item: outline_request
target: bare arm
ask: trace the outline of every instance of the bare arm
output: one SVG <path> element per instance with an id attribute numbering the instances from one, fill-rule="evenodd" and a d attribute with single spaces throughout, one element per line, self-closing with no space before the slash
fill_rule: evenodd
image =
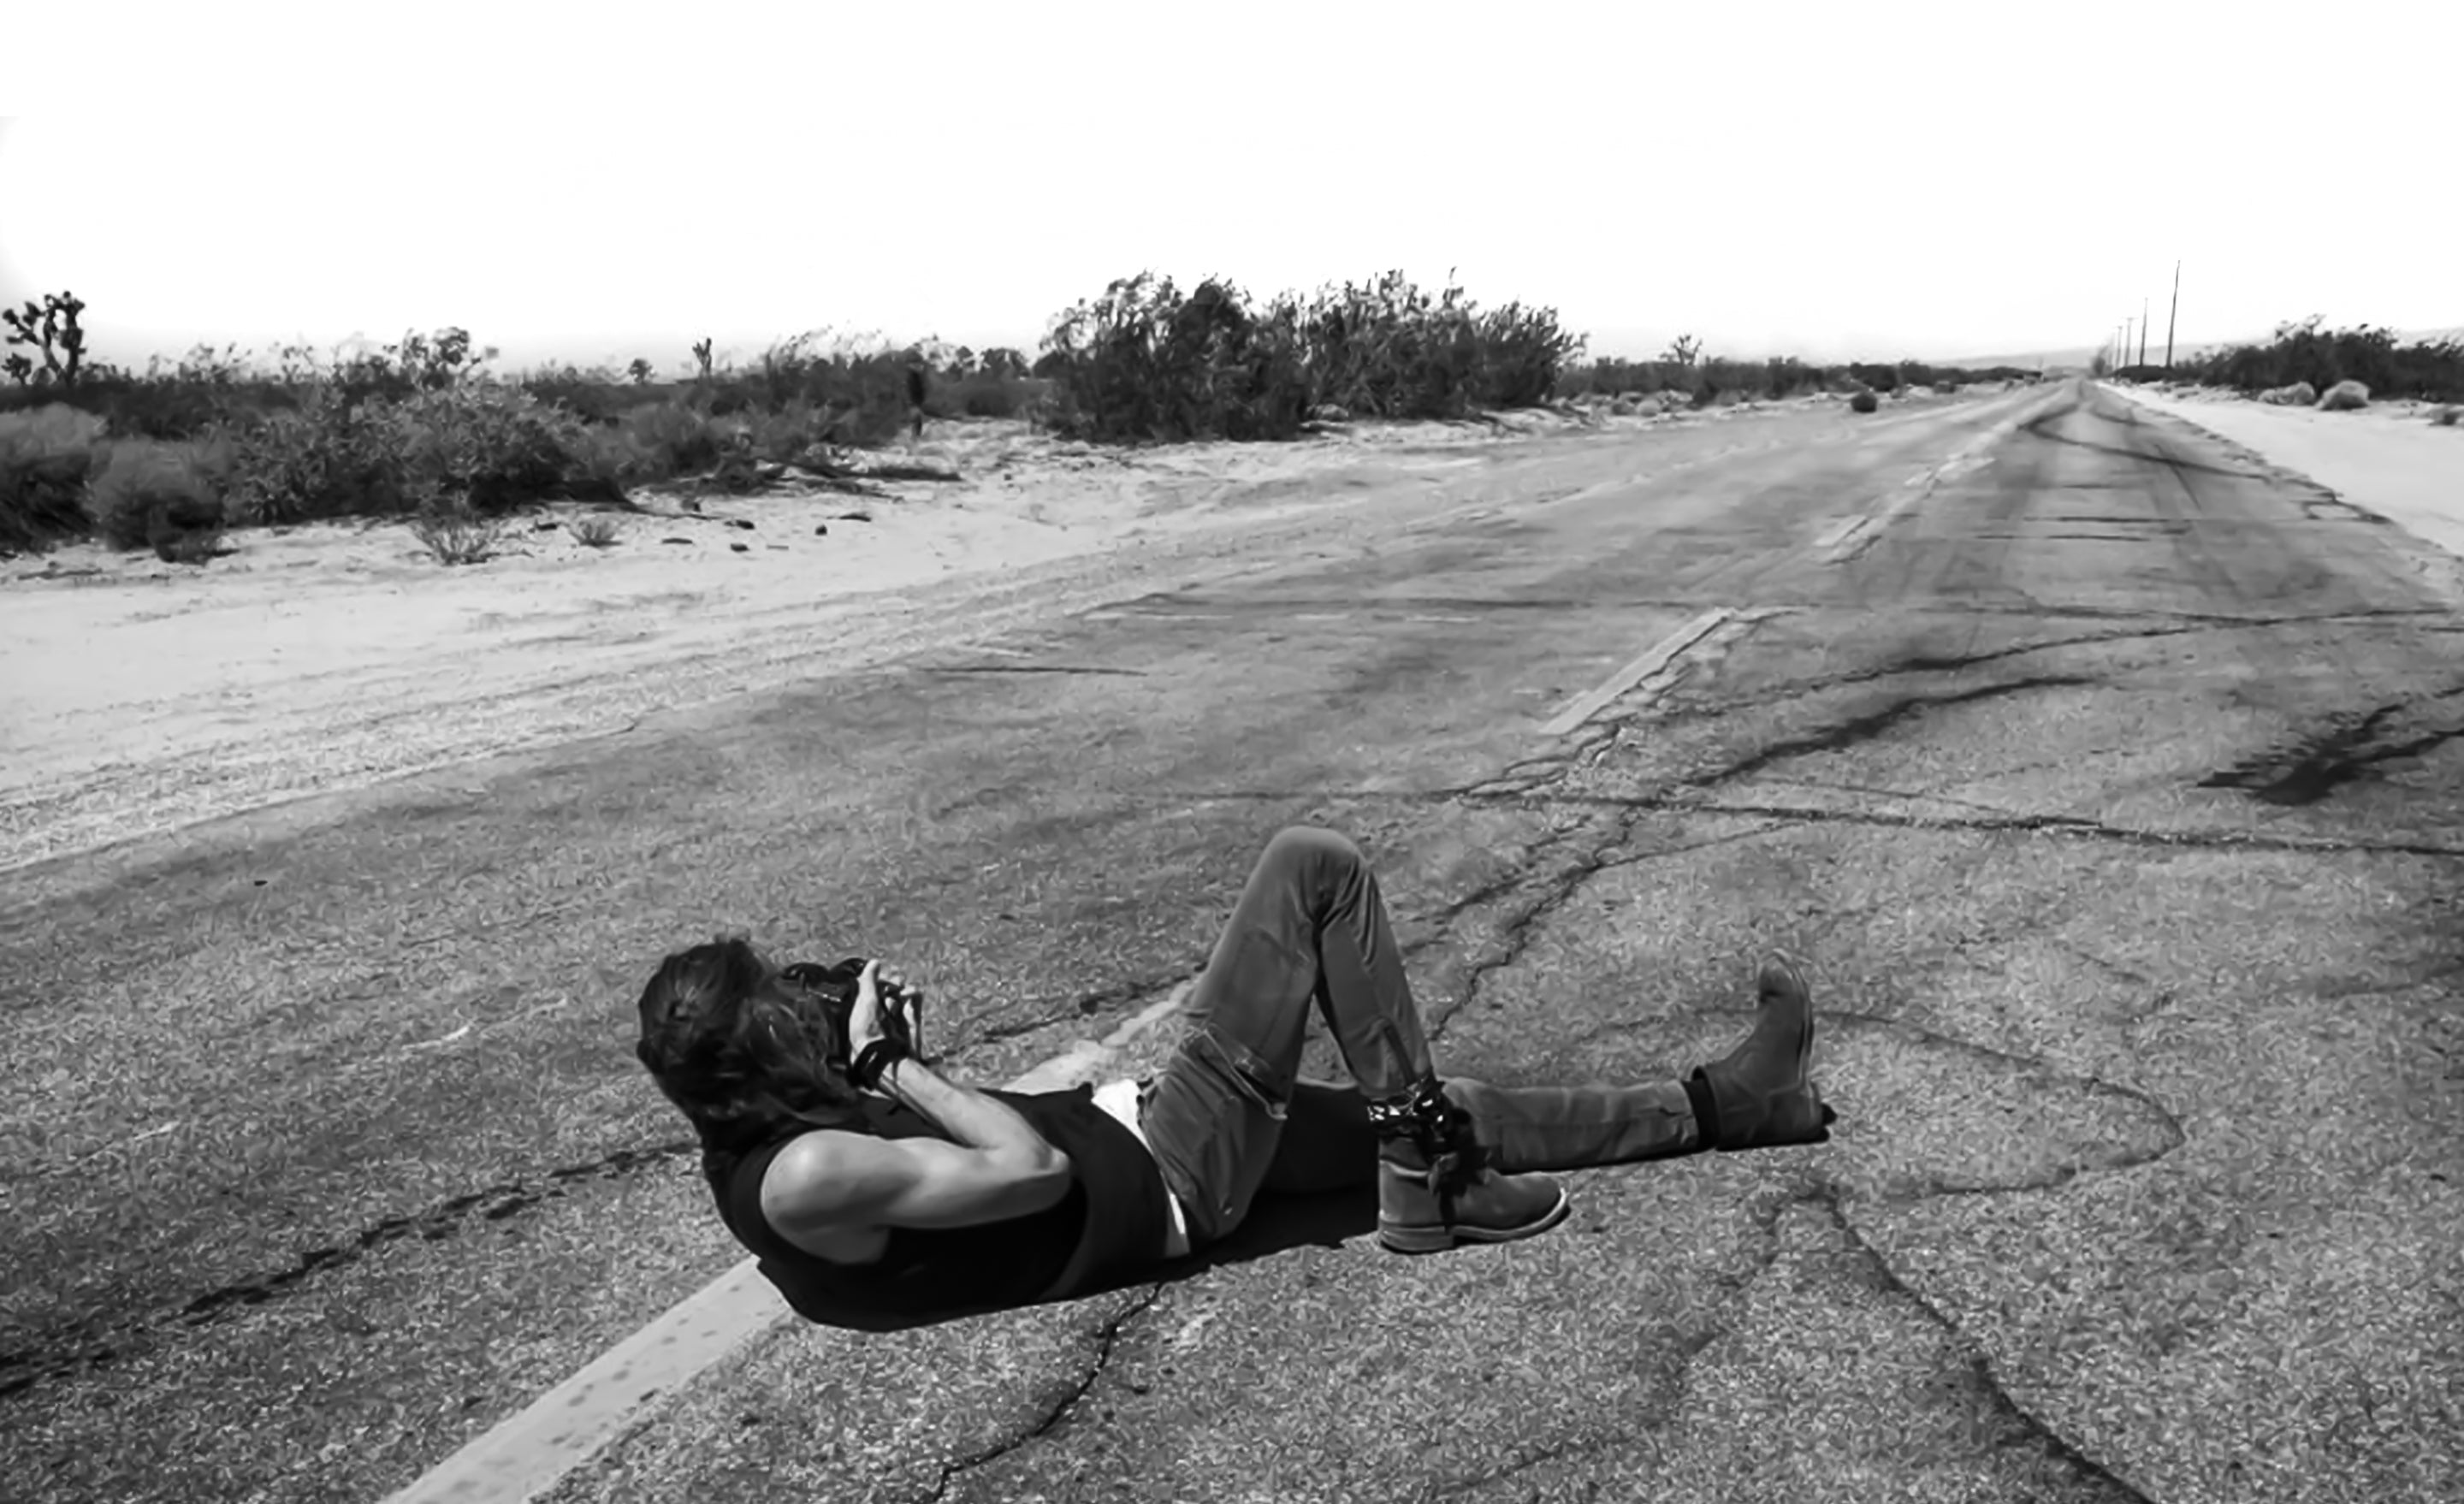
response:
<path id="1" fill-rule="evenodd" d="M 1050 1208 L 1067 1194 L 1072 1170 L 1070 1160 L 1006 1103 L 946 1080 L 915 1058 L 900 1058 L 883 1069 L 877 1087 L 947 1132 L 957 1143 L 929 1139 L 883 1139 L 861 1134 L 823 1131 L 803 1135 L 776 1157 L 762 1183 L 762 1213 L 782 1235 L 824 1234 L 886 1227 L 956 1228 L 1007 1220 Z"/>

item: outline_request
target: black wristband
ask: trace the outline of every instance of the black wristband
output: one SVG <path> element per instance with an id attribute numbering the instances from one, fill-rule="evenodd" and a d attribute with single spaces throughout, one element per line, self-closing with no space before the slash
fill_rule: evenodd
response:
<path id="1" fill-rule="evenodd" d="M 850 1081 L 860 1089 L 869 1091 L 876 1090 L 881 1073 L 896 1060 L 912 1057 L 912 1051 L 901 1042 L 885 1035 L 869 1042 L 855 1056 L 847 1072 Z"/>

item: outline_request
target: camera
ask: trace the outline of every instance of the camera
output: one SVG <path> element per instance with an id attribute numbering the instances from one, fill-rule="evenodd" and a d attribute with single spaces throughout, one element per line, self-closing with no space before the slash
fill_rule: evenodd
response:
<path id="1" fill-rule="evenodd" d="M 804 962 L 782 967 L 780 975 L 815 999 L 828 1023 L 830 1035 L 826 1060 L 833 1070 L 844 1072 L 851 1065 L 852 1049 L 849 1037 L 849 1023 L 863 969 L 871 962 L 869 958 L 854 957 L 827 966 Z M 879 981 L 882 1006 L 880 1020 L 883 1034 L 911 1051 L 914 1047 L 901 1005 L 913 997 L 913 989 Z"/>

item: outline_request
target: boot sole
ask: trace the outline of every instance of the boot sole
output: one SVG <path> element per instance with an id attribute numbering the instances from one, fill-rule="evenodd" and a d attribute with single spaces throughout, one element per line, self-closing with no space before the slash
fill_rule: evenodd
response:
<path id="1" fill-rule="evenodd" d="M 1414 1254 L 1444 1251 L 1463 1244 L 1494 1244 L 1518 1240 L 1542 1233 L 1561 1224 L 1571 1212 L 1571 1195 L 1561 1188 L 1556 1204 L 1538 1220 L 1509 1228 L 1491 1228 L 1467 1226 L 1398 1225 L 1380 1222 L 1377 1231 L 1378 1242 L 1392 1252 Z"/>

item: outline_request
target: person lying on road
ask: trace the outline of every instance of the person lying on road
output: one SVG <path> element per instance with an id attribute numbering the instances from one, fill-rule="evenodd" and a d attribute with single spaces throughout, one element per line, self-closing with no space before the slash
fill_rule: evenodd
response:
<path id="1" fill-rule="evenodd" d="M 1226 1237 L 1261 1196 L 1376 1187 L 1378 1242 L 1409 1254 L 1529 1237 L 1565 1220 L 1570 1198 L 1547 1172 L 1686 1154 L 1826 1141 L 1834 1117 L 1808 1073 L 1815 1028 L 1806 982 L 1784 956 L 1762 965 L 1757 1021 L 1740 1047 L 1680 1081 L 1508 1088 L 1438 1076 L 1375 877 L 1355 844 L 1331 830 L 1295 826 L 1268 843 L 1181 1014 L 1185 1033 L 1157 1076 L 1038 1094 L 978 1090 L 950 1081 L 915 1054 L 922 997 L 870 962 L 840 1011 L 741 939 L 725 938 L 667 957 L 641 996 L 638 1058 L 696 1130 L 722 1222 L 802 1316 L 838 1325 L 869 1314 L 928 1316 L 1066 1298 L 1114 1285 Z M 1324 1015 L 1356 1087 L 1315 1083 L 1297 1076 L 1311 1001 Z"/>

